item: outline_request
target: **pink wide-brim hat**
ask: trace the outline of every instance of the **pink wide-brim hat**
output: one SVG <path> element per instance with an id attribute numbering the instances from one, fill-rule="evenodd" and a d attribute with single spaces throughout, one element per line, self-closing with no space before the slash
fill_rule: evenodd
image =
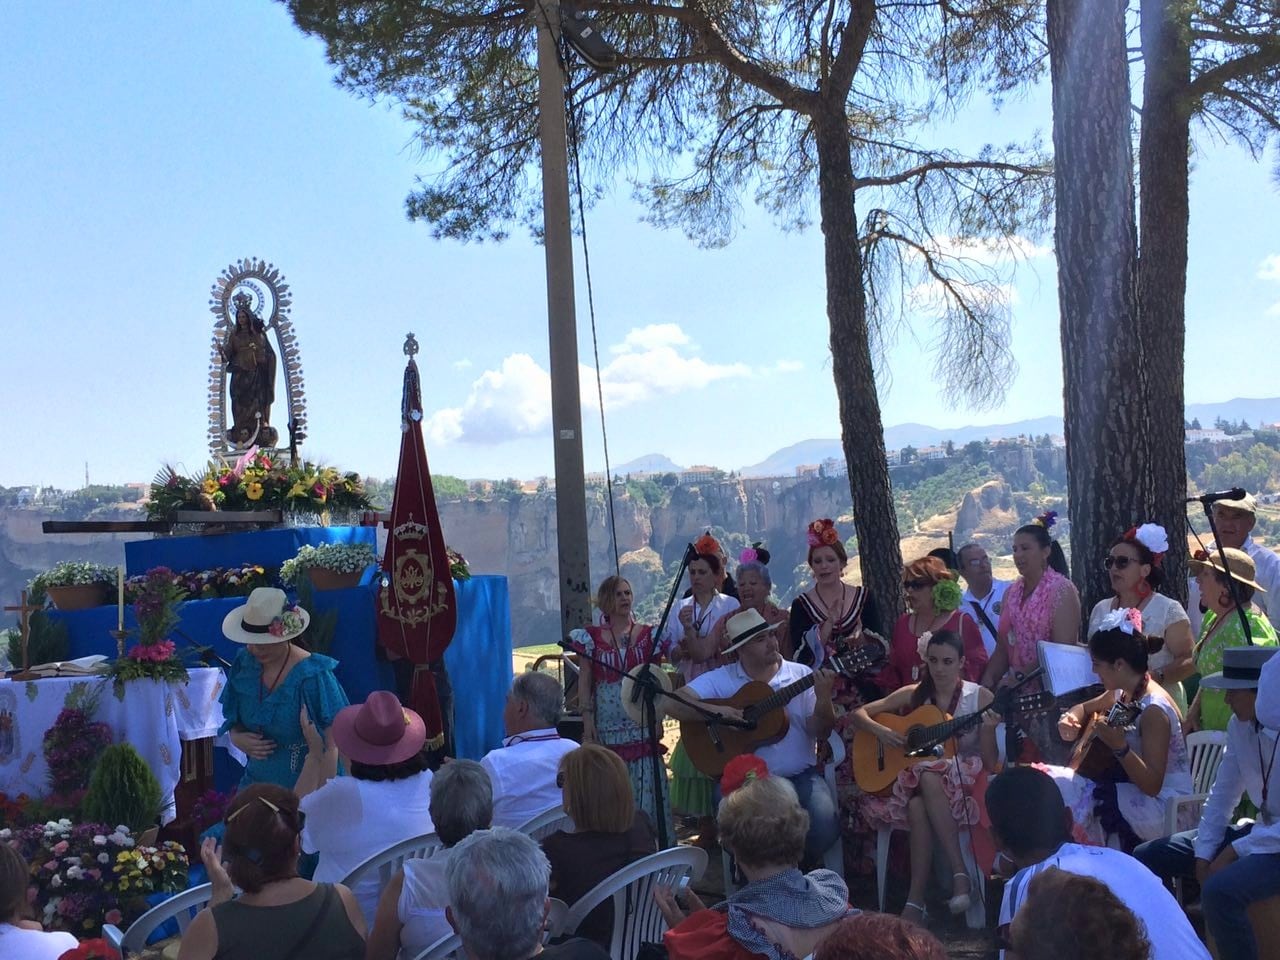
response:
<path id="1" fill-rule="evenodd" d="M 404 762 L 419 753 L 426 741 L 426 731 L 424 721 L 417 713 L 402 706 L 395 694 L 387 691 L 375 691 L 361 704 L 344 707 L 335 717 L 332 726 L 334 741 L 341 754 L 352 761 L 372 766 L 383 766 Z"/>

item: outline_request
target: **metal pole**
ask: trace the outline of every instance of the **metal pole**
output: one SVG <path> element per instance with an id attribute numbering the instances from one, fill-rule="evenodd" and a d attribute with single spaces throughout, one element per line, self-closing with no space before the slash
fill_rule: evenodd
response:
<path id="1" fill-rule="evenodd" d="M 563 74 L 557 50 L 560 27 L 559 0 L 541 0 L 533 5 L 538 28 L 538 56 L 545 251 L 546 262 L 557 529 L 562 636 L 591 622 L 590 581 L 577 348 Z"/>

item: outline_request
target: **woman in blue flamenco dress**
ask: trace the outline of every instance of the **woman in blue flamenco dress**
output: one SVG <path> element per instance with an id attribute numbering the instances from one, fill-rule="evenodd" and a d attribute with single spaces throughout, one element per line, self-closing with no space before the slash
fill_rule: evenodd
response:
<path id="1" fill-rule="evenodd" d="M 222 622 L 225 637 L 244 646 L 234 660 L 220 699 L 225 719 L 219 733 L 229 733 L 231 742 L 249 758 L 239 788 L 266 781 L 293 790 L 309 751 L 303 732 L 303 722 L 310 722 L 324 736 L 327 750 L 334 750 L 330 730 L 334 717 L 349 701 L 333 672 L 338 662 L 329 657 L 311 653 L 293 642 L 304 633 L 310 620 L 306 610 L 289 606 L 283 590 L 259 587 L 251 593 L 246 604 L 231 611 Z"/>

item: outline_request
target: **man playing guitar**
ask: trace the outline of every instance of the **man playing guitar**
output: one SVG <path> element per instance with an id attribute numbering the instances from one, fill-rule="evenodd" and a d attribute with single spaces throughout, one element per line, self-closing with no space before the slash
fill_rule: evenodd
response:
<path id="1" fill-rule="evenodd" d="M 831 697 L 835 673 L 819 670 L 812 688 L 792 698 L 784 707 L 789 723 L 786 734 L 777 742 L 756 747 L 754 751 L 767 765 L 771 775 L 785 777 L 793 784 L 802 805 L 809 812 L 810 824 L 805 843 L 805 862 L 817 863 L 839 835 L 836 800 L 817 768 L 816 742 L 829 736 L 836 722 Z M 780 653 L 776 625 L 769 625 L 753 609 L 731 616 L 727 629 L 732 642 L 723 654 L 737 653 L 737 660 L 695 678 L 678 691 L 683 699 L 695 702 L 730 698 L 750 681 L 761 681 L 776 691 L 813 673 L 809 667 L 784 659 Z M 673 700 L 668 702 L 667 711 L 672 717 L 685 722 L 704 720 L 696 709 Z M 742 710 L 723 704 L 700 704 L 704 709 L 731 720 L 742 721 Z"/>

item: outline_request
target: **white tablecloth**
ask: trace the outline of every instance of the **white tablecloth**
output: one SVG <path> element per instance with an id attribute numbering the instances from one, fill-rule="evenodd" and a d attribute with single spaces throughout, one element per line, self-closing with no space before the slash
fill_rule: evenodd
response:
<path id="1" fill-rule="evenodd" d="M 45 796 L 49 791 L 48 770 L 43 751 L 43 736 L 53 725 L 74 685 L 88 683 L 101 686 L 95 718 L 109 725 L 116 743 L 129 742 L 149 765 L 159 780 L 166 803 L 161 822 L 174 819 L 173 793 L 180 776 L 181 742 L 215 736 L 224 718 L 218 698 L 227 680 L 218 668 L 192 668 L 188 683 L 166 683 L 156 680 L 137 680 L 126 683 L 123 700 L 116 697 L 110 680 L 98 678 L 60 677 L 24 682 L 0 680 L 0 792 L 15 795 Z"/>

